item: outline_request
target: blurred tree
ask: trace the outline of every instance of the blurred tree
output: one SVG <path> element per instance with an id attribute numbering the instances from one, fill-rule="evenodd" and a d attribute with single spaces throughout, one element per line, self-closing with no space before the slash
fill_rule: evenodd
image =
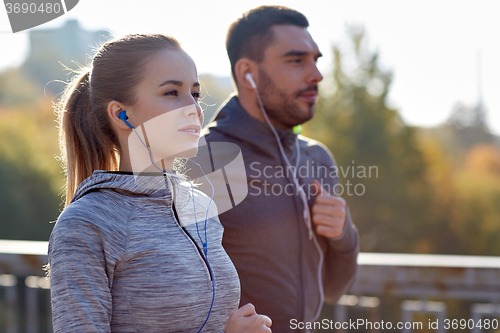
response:
<path id="1" fill-rule="evenodd" d="M 334 68 L 330 83 L 326 82 L 322 90 L 315 118 L 305 126 L 305 135 L 311 133 L 313 137 L 325 143 L 331 150 L 335 157 L 340 170 L 340 177 L 343 185 L 362 183 L 367 191 L 361 195 L 343 195 L 349 204 L 354 220 L 361 234 L 361 248 L 365 251 L 390 252 L 432 252 L 432 247 L 427 240 L 430 232 L 431 221 L 428 209 L 431 201 L 428 195 L 430 186 L 425 180 L 426 163 L 417 142 L 414 128 L 404 124 L 397 111 L 387 106 L 387 97 L 392 79 L 391 72 L 382 70 L 379 64 L 379 53 L 368 50 L 364 28 L 359 26 L 347 27 L 348 45 L 344 49 L 337 45 L 333 46 L 334 60 Z M 355 173 L 349 172 L 343 173 L 348 167 L 355 168 Z M 369 170 L 372 166 L 372 173 L 363 175 L 362 169 Z"/>
<path id="2" fill-rule="evenodd" d="M 477 145 L 468 152 L 465 160 L 464 167 L 459 170 L 455 182 L 456 204 L 453 208 L 452 215 L 452 226 L 458 236 L 462 253 L 474 255 L 500 255 L 500 220 L 500 150 L 492 145 Z"/>
<path id="3" fill-rule="evenodd" d="M 43 95 L 42 88 L 30 79 L 21 69 L 15 68 L 10 68 L 0 73 L 0 105 L 6 106 L 25 105 L 34 103 Z"/>
<path id="4" fill-rule="evenodd" d="M 468 153 L 465 160 L 465 166 L 468 171 L 476 173 L 479 177 L 481 175 L 487 177 L 491 176 L 495 178 L 500 177 L 500 149 L 492 145 L 481 144 L 472 148 Z"/>
<path id="5" fill-rule="evenodd" d="M 54 158 L 58 151 L 58 139 L 55 118 L 50 100 L 44 99 L 29 106 L 6 109 L 0 107 L 0 181 L 1 185 L 0 190 L 0 239 L 48 240 L 52 226 L 48 223 L 57 219 L 62 203 L 59 193 L 63 185 L 64 178 L 58 161 Z"/>
<path id="6" fill-rule="evenodd" d="M 352 26 L 347 29 L 347 45 L 334 45 L 334 69 L 332 75 L 326 77 L 322 87 L 316 115 L 305 127 L 305 133 L 325 143 L 331 150 L 336 158 L 340 171 L 339 175 L 343 184 L 364 184 L 366 191 L 361 195 L 344 193 L 361 236 L 361 250 L 366 251 L 389 252 L 405 252 L 476 255 L 500 255 L 500 245 L 497 240 L 500 236 L 500 149 L 494 145 L 495 139 L 487 127 L 482 103 L 472 108 L 457 103 L 447 124 L 431 129 L 421 129 L 405 125 L 397 111 L 388 106 L 387 98 L 392 78 L 391 72 L 381 69 L 378 52 L 369 51 L 363 27 Z M 369 170 L 370 165 L 378 168 L 378 173 L 367 174 L 359 173 L 362 168 Z"/>
<path id="7" fill-rule="evenodd" d="M 462 103 L 456 103 L 452 110 L 451 114 L 445 125 L 449 127 L 453 135 L 453 143 L 459 146 L 460 151 L 463 153 L 475 145 L 483 143 L 490 144 L 494 143 L 495 139 L 488 128 L 485 117 L 485 108 L 480 101 L 476 106 L 472 107 L 467 106 Z"/>
<path id="8" fill-rule="evenodd" d="M 430 223 L 432 232 L 429 232 L 428 239 L 420 241 L 426 243 L 428 248 L 433 248 L 433 253 L 440 254 L 467 254 L 464 249 L 455 231 L 453 213 L 453 209 L 457 204 L 455 184 L 456 175 L 457 171 L 455 167 L 455 159 L 446 152 L 443 143 L 425 131 L 420 131 L 418 136 L 419 140 L 419 145 L 423 154 L 425 162 L 427 166 L 424 177 L 424 181 L 430 185 L 428 195 L 431 199 L 432 203 L 428 208 L 430 216 Z"/>
<path id="9" fill-rule="evenodd" d="M 469 106 L 459 102 L 454 105 L 448 118 L 444 124 L 430 128 L 420 128 L 419 130 L 424 136 L 431 137 L 436 140 L 440 141 L 447 154 L 457 163 L 461 163 L 466 156 L 469 149 L 479 144 L 493 144 L 500 148 L 500 138 L 491 133 L 488 127 L 485 116 L 486 108 L 480 100 L 475 106 Z"/>

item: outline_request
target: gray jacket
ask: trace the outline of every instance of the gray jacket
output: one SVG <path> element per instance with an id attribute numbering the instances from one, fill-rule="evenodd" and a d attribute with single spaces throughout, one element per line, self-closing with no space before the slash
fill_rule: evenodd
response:
<path id="1" fill-rule="evenodd" d="M 321 249 L 321 256 L 314 241 L 310 239 L 308 229 L 302 216 L 303 204 L 298 195 L 288 195 L 296 189 L 289 174 L 281 171 L 286 169 L 275 138 L 268 126 L 249 115 L 242 107 L 234 95 L 214 117 L 212 122 L 204 129 L 204 137 L 212 154 L 211 159 L 214 169 L 222 168 L 216 161 L 230 161 L 234 153 L 214 150 L 215 142 L 229 142 L 240 146 L 246 172 L 249 193 L 244 200 L 233 208 L 220 214 L 219 218 L 225 229 L 223 245 L 237 269 L 241 283 L 241 304 L 253 303 L 258 313 L 266 314 L 273 320 L 272 333 L 290 332 L 290 319 L 301 321 L 315 321 L 324 300 L 330 303 L 336 302 L 352 282 L 355 274 L 358 251 L 358 235 L 348 209 L 342 238 L 334 240 L 314 234 Z M 338 178 L 334 171 L 335 163 L 331 154 L 325 146 L 319 142 L 299 135 L 300 163 L 298 174 L 299 185 L 309 194 L 308 203 L 311 209 L 316 197 L 310 193 L 310 185 L 313 179 L 317 179 L 331 189 L 338 183 Z M 294 165 L 297 159 L 297 150 L 295 146 L 296 134 L 288 130 L 276 128 L 289 161 Z M 198 155 L 201 164 L 205 158 L 201 150 Z M 190 176 L 194 179 L 201 176 L 193 172 Z M 228 182 L 229 191 L 235 191 Z M 190 169 L 197 171 L 194 165 Z M 214 170 L 204 170 L 208 173 Z"/>
<path id="2" fill-rule="evenodd" d="M 62 212 L 51 234 L 48 253 L 51 270 L 51 294 L 54 332 L 197 332 L 206 319 L 212 300 L 212 278 L 215 285 L 215 298 L 209 319 L 202 332 L 218 332 L 222 330 L 231 312 L 239 307 L 240 285 L 235 268 L 221 245 L 223 228 L 217 217 L 210 218 L 206 223 L 208 246 L 208 264 L 201 252 L 203 247 L 198 236 L 196 225 L 203 240 L 205 228 L 204 218 L 210 199 L 195 189 L 195 198 L 198 224 L 194 219 L 191 187 L 175 178 L 159 176 L 141 176 L 142 183 L 138 184 L 133 174 L 95 171 L 93 175 L 80 184 L 71 204 Z M 175 204 L 172 205 L 172 183 L 174 188 Z M 211 203 L 212 216 L 217 216 L 213 211 L 216 207 Z"/>

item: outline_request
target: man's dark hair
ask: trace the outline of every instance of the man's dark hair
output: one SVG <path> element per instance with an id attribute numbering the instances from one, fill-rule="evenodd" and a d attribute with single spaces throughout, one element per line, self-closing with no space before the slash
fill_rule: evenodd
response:
<path id="1" fill-rule="evenodd" d="M 264 56 L 264 52 L 274 39 L 274 35 L 271 29 L 273 25 L 293 25 L 305 28 L 309 27 L 309 22 L 305 16 L 299 12 L 283 6 L 260 6 L 246 12 L 239 18 L 231 24 L 228 30 L 226 38 L 226 47 L 231 65 L 231 70 L 233 78 L 236 83 L 235 68 L 236 62 L 241 58 L 246 57 L 257 62 L 263 61 Z"/>

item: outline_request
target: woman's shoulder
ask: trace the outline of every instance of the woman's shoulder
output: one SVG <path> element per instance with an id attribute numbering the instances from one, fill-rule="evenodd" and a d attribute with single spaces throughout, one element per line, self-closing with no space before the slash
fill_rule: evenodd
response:
<path id="1" fill-rule="evenodd" d="M 58 228 L 81 229 L 88 229 L 114 231 L 121 229 L 125 226 L 133 210 L 134 205 L 123 200 L 118 200 L 98 192 L 90 192 L 81 198 L 69 204 L 63 211 L 58 218 L 54 229 Z"/>
<path id="2" fill-rule="evenodd" d="M 72 248 L 74 252 L 85 248 L 89 251 L 103 251 L 114 257 L 119 257 L 126 247 L 127 237 L 127 225 L 133 206 L 128 207 L 123 205 L 116 206 L 108 205 L 110 203 L 102 200 L 100 204 L 93 197 L 97 195 L 97 191 L 96 194 L 90 193 L 67 206 L 58 218 L 50 236 L 49 245 L 49 257 L 56 251 L 67 251 Z"/>

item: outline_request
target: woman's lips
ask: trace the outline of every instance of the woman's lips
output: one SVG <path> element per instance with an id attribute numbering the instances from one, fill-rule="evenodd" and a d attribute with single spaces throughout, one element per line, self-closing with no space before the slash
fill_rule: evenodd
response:
<path id="1" fill-rule="evenodd" d="M 199 137 L 201 128 L 202 127 L 196 124 L 194 124 L 182 128 L 178 130 L 178 131 L 188 135 Z"/>

